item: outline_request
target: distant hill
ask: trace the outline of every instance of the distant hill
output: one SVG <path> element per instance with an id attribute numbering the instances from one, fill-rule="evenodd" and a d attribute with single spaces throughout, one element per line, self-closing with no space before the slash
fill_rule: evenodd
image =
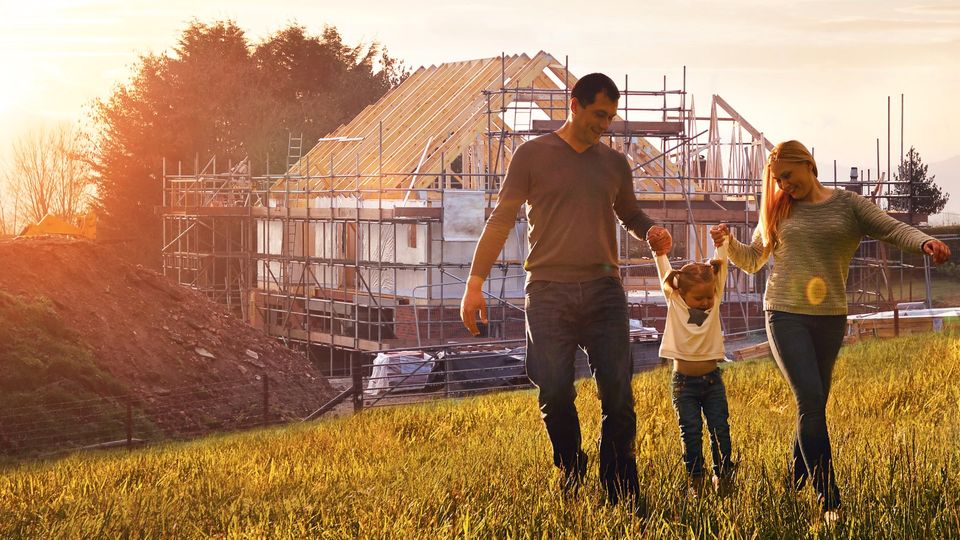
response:
<path id="1" fill-rule="evenodd" d="M 943 191 L 950 194 L 951 196 L 942 214 L 935 218 L 931 218 L 931 223 L 933 224 L 945 221 L 960 221 L 960 154 L 951 158 L 942 161 L 930 163 L 928 173 L 935 176 L 935 183 L 940 186 Z"/>

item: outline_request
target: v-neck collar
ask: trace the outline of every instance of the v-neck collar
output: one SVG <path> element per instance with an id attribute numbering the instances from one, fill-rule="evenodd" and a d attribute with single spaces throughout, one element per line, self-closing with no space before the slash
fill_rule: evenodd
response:
<path id="1" fill-rule="evenodd" d="M 579 152 L 562 137 L 557 131 L 553 131 L 552 134 L 568 149 L 575 154 L 581 156 L 585 155 L 596 147 L 599 143 L 589 146 L 581 152 Z"/>

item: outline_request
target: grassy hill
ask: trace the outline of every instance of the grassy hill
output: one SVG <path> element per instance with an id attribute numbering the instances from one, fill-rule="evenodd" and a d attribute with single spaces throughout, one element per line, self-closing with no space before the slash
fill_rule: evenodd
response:
<path id="1" fill-rule="evenodd" d="M 128 264 L 112 253 L 110 245 L 57 237 L 37 237 L 0 241 L 0 460 L 126 438 L 128 423 L 134 438 L 184 437 L 262 424 L 265 420 L 300 418 L 326 402 L 335 393 L 320 372 L 302 353 L 292 351 L 197 292 L 181 287 L 157 272 Z M 263 408 L 264 380 L 269 381 L 268 411 Z"/>
<path id="2" fill-rule="evenodd" d="M 81 342 L 78 334 L 66 326 L 48 299 L 29 299 L 8 294 L 0 290 L 0 401 L 0 455 L 39 449 L 53 449 L 60 443 L 77 445 L 99 441 L 86 439 L 92 434 L 104 440 L 123 436 L 123 418 L 126 413 L 125 402 L 108 398 L 123 395 L 124 386 L 98 366 L 91 351 Z M 136 420 L 138 433 L 153 433 L 154 427 L 138 413 Z"/>
<path id="3" fill-rule="evenodd" d="M 960 532 L 960 338 L 955 335 L 921 335 L 886 341 L 864 342 L 844 349 L 837 368 L 829 415 L 840 483 L 849 519 L 835 532 L 816 529 L 816 506 L 809 490 L 796 497 L 787 487 L 788 442 L 794 428 L 795 410 L 791 393 L 770 360 L 726 366 L 734 447 L 742 468 L 737 492 L 729 498 L 707 497 L 691 502 L 680 491 L 683 480 L 678 431 L 668 396 L 669 372 L 663 369 L 638 375 L 633 381 L 638 413 L 638 456 L 642 483 L 652 504 L 653 517 L 644 525 L 622 510 L 602 505 L 595 464 L 598 411 L 594 382 L 580 383 L 578 402 L 591 461 L 587 490 L 579 498 L 565 502 L 556 493 L 556 478 L 532 391 L 488 395 L 470 399 L 366 411 L 357 416 L 135 450 L 86 454 L 5 469 L 0 477 L 0 537 L 198 537 L 202 536 L 352 538 L 622 537 L 797 538 L 821 535 L 860 538 L 891 537 L 957 537 Z"/>

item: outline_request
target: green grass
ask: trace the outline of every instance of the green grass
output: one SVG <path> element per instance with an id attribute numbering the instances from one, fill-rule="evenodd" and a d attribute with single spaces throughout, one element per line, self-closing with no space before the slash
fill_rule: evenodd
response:
<path id="1" fill-rule="evenodd" d="M 0 350 L 0 360 L 5 368 L 0 372 L 0 388 L 4 389 L 4 400 L 10 400 L 12 396 L 7 393 L 20 390 L 28 392 L 57 379 L 73 380 L 82 391 L 93 392 L 115 391 L 120 387 L 108 375 L 96 367 L 89 352 L 78 340 L 78 336 L 67 328 L 47 299 L 27 299 L 0 291 L 0 342 L 3 346 Z M 1 405 L 11 405 L 12 401 L 2 401 Z"/>
<path id="2" fill-rule="evenodd" d="M 597 479 L 598 404 L 594 382 L 580 383 L 578 403 L 592 465 L 582 497 L 568 501 L 559 498 L 547 440 L 531 390 L 461 400 L 366 411 L 357 416 L 129 451 L 84 454 L 7 468 L 0 479 L 0 537 L 61 538 L 104 537 L 479 538 L 595 538 L 647 536 L 653 538 L 958 537 L 960 529 L 960 341 L 956 335 L 921 335 L 886 341 L 866 341 L 844 350 L 837 366 L 828 417 L 847 514 L 845 525 L 831 531 L 816 528 L 816 505 L 809 490 L 796 497 L 787 487 L 788 444 L 796 421 L 792 395 L 771 361 L 762 361 L 726 366 L 734 447 L 741 465 L 738 489 L 731 498 L 706 497 L 692 502 L 679 492 L 683 481 L 678 429 L 668 395 L 669 372 L 663 369 L 638 375 L 633 382 L 638 414 L 638 456 L 641 480 L 654 512 L 645 525 L 622 509 L 603 505 Z"/>

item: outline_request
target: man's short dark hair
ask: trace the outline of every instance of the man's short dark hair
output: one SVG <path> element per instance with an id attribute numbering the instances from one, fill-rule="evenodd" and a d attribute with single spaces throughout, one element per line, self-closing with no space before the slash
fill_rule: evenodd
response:
<path id="1" fill-rule="evenodd" d="M 576 98 L 582 107 L 587 107 L 594 103 L 597 94 L 602 91 L 611 101 L 615 101 L 619 99 L 620 93 L 615 83 L 607 76 L 601 73 L 591 73 L 579 79 L 572 89 L 571 93 L 572 97 Z"/>

